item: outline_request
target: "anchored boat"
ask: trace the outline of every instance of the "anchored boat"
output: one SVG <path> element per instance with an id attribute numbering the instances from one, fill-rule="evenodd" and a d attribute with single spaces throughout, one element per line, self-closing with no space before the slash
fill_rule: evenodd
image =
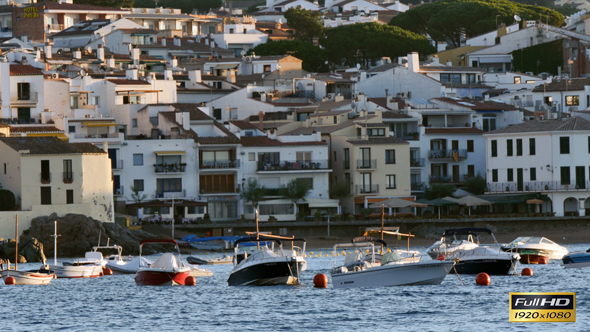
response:
<path id="1" fill-rule="evenodd" d="M 185 279 L 189 276 L 191 269 L 182 262 L 177 241 L 170 239 L 149 239 L 140 241 L 140 252 L 139 256 L 141 261 L 143 244 L 174 244 L 177 251 L 177 256 L 170 252 L 162 254 L 156 261 L 156 262 L 147 266 L 140 266 L 135 277 L 136 284 L 142 286 L 173 285 L 185 285 Z"/>

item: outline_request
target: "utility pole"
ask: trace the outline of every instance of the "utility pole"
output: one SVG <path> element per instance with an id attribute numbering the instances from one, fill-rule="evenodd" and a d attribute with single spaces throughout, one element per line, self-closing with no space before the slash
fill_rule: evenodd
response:
<path id="1" fill-rule="evenodd" d="M 180 200 L 177 202 L 176 201 L 174 197 L 174 195 L 171 200 L 172 217 L 171 230 L 171 235 L 172 239 L 174 239 L 175 221 L 175 202 L 177 203 L 182 203 L 183 201 L 184 200 Z M 168 203 L 168 201 L 163 201 L 166 203 Z"/>

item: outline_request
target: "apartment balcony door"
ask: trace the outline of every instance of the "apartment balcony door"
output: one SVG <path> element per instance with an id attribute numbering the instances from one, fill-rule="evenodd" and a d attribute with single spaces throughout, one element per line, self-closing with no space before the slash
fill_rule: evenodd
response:
<path id="1" fill-rule="evenodd" d="M 453 165 L 452 168 L 452 172 L 453 182 L 456 183 L 460 182 L 460 176 L 459 165 Z"/>
<path id="2" fill-rule="evenodd" d="M 523 185 L 523 170 L 522 168 L 518 168 L 517 171 L 517 191 L 523 191 L 524 186 Z"/>
<path id="3" fill-rule="evenodd" d="M 361 163 L 360 168 L 370 168 L 371 166 L 371 157 L 370 148 L 361 148 L 360 151 Z"/>
<path id="4" fill-rule="evenodd" d="M 371 173 L 361 173 L 361 182 L 362 190 L 360 191 L 368 193 L 371 192 L 372 184 L 372 178 Z"/>
<path id="5" fill-rule="evenodd" d="M 585 167 L 583 166 L 576 166 L 576 189 L 586 189 L 585 180 Z"/>
<path id="6" fill-rule="evenodd" d="M 111 161 L 111 165 L 112 169 L 117 169 L 117 149 L 113 149 L 109 148 L 108 151 L 108 157 L 109 157 Z M 115 188 L 117 188 L 116 186 Z"/>

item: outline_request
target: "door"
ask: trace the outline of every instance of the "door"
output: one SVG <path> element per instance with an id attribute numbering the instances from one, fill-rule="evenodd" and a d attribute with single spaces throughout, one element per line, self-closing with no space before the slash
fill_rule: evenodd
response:
<path id="1" fill-rule="evenodd" d="M 453 181 L 454 183 L 458 183 L 462 180 L 460 178 L 459 165 L 453 165 L 452 167 L 452 171 Z"/>
<path id="2" fill-rule="evenodd" d="M 584 189 L 586 188 L 585 181 L 585 167 L 583 166 L 576 166 L 576 189 Z"/>
<path id="3" fill-rule="evenodd" d="M 41 205 L 51 205 L 51 187 L 40 187 L 41 199 Z"/>
<path id="4" fill-rule="evenodd" d="M 117 154 L 117 149 L 113 149 L 109 148 L 108 151 L 108 156 L 110 160 L 111 158 L 111 165 L 112 169 L 117 169 L 117 160 L 116 162 Z"/>
<path id="5" fill-rule="evenodd" d="M 41 163 L 41 182 L 44 183 L 50 183 L 51 181 L 49 164 L 49 160 L 42 160 Z"/>
<path id="6" fill-rule="evenodd" d="M 523 191 L 523 170 L 522 168 L 518 168 L 517 171 L 517 191 Z"/>
<path id="7" fill-rule="evenodd" d="M 121 194 L 120 187 L 120 175 L 114 175 L 113 178 L 113 183 L 114 193 L 119 195 Z"/>
<path id="8" fill-rule="evenodd" d="M 371 163 L 370 148 L 361 148 L 360 151 L 361 159 L 360 168 L 369 168 L 371 167 Z"/>
<path id="9" fill-rule="evenodd" d="M 361 193 L 371 193 L 371 188 L 372 182 L 371 173 L 362 173 L 361 176 L 361 184 L 362 182 L 361 189 Z"/>

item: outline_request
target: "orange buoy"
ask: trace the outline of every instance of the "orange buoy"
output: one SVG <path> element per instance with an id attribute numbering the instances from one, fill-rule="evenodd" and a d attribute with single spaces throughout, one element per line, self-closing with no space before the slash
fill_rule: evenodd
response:
<path id="1" fill-rule="evenodd" d="M 543 256 L 540 256 L 538 260 L 538 264 L 547 264 L 549 263 L 549 259 L 547 257 Z"/>
<path id="2" fill-rule="evenodd" d="M 196 285 L 196 281 L 195 277 L 191 276 L 187 276 L 189 277 L 186 277 L 185 281 L 185 285 L 188 286 L 192 286 Z"/>
<path id="3" fill-rule="evenodd" d="M 318 274 L 314 277 L 313 281 L 314 283 L 314 287 L 319 288 L 327 288 L 328 281 L 328 277 L 324 274 Z"/>
<path id="4" fill-rule="evenodd" d="M 10 276 L 5 279 L 5 284 L 8 285 L 15 285 L 16 283 L 15 278 Z"/>
<path id="5" fill-rule="evenodd" d="M 112 275 L 113 273 L 111 269 L 109 268 L 103 268 L 103 275 Z"/>
<path id="6" fill-rule="evenodd" d="M 533 272 L 531 268 L 524 268 L 521 273 L 522 276 L 532 276 L 533 274 Z"/>
<path id="7" fill-rule="evenodd" d="M 437 260 L 441 261 L 445 260 L 445 256 L 441 254 L 442 255 L 438 255 L 437 258 Z"/>
<path id="8" fill-rule="evenodd" d="M 486 285 L 486 286 L 490 284 L 491 280 L 488 274 L 481 272 L 483 273 L 479 273 L 476 278 L 476 284 L 479 285 Z"/>

